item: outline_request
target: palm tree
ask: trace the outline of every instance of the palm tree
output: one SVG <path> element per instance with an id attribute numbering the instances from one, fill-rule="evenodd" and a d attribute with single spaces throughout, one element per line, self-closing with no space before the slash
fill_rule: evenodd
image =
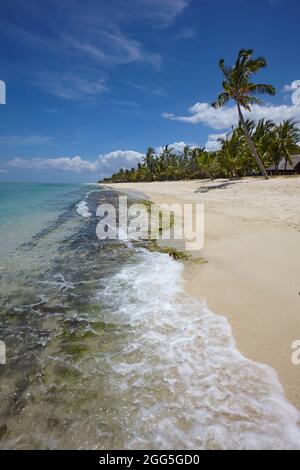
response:
<path id="1" fill-rule="evenodd" d="M 246 136 L 250 149 L 264 177 L 268 179 L 267 173 L 255 147 L 254 143 L 247 129 L 241 108 L 244 108 L 250 112 L 252 104 L 260 104 L 261 102 L 255 95 L 266 93 L 270 95 L 275 95 L 275 89 L 272 85 L 266 84 L 256 84 L 251 82 L 251 76 L 267 65 L 265 58 L 261 57 L 253 59 L 253 49 L 245 50 L 240 50 L 235 65 L 226 68 L 224 59 L 219 60 L 219 66 L 223 74 L 225 79 L 222 84 L 224 92 L 220 93 L 216 101 L 212 106 L 218 108 L 224 106 L 230 99 L 234 100 L 237 106 L 239 118 Z"/>
<path id="2" fill-rule="evenodd" d="M 152 181 L 153 177 L 154 170 L 155 164 L 155 152 L 153 148 L 151 147 L 149 147 L 143 160 L 145 165 L 149 172 L 150 177 L 150 181 Z"/>
<path id="3" fill-rule="evenodd" d="M 198 169 L 200 172 L 200 177 L 209 177 L 211 181 L 214 181 L 215 174 L 217 173 L 217 166 L 215 156 L 215 154 L 211 152 L 207 152 L 204 148 L 195 148 L 193 152 L 193 157 L 196 161 Z"/>
<path id="4" fill-rule="evenodd" d="M 228 173 L 230 177 L 238 177 L 241 172 L 241 168 L 243 164 L 243 151 L 245 147 L 244 142 L 245 137 L 241 133 L 239 128 L 237 128 L 232 130 L 231 134 L 226 136 L 226 138 L 218 139 L 221 145 L 221 149 L 219 150 L 218 157 L 223 169 Z M 246 122 L 247 126 L 249 126 L 249 133 L 251 123 Z"/>
<path id="5" fill-rule="evenodd" d="M 282 154 L 285 158 L 285 171 L 288 163 L 292 163 L 291 157 L 291 153 L 297 152 L 298 148 L 297 143 L 300 138 L 300 132 L 296 122 L 292 118 L 283 122 L 275 128 L 275 146 L 278 153 L 279 161 Z"/>
<path id="6" fill-rule="evenodd" d="M 262 119 L 258 121 L 257 125 L 253 134 L 253 139 L 258 150 L 264 165 L 268 166 L 273 163 L 277 153 L 275 146 L 275 130 L 276 124 L 271 120 Z"/>

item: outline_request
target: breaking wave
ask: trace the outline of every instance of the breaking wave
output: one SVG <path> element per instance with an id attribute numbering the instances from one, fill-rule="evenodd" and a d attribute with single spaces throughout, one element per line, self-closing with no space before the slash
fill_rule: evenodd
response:
<path id="1" fill-rule="evenodd" d="M 247 360 L 236 348 L 229 324 L 225 317 L 212 313 L 204 303 L 185 294 L 183 290 L 182 270 L 184 265 L 163 254 L 151 253 L 142 249 L 139 254 L 139 262 L 125 266 L 109 281 L 105 289 L 104 298 L 113 308 L 113 321 L 129 324 L 134 331 L 134 338 L 123 353 L 123 359 L 116 362 L 113 357 L 106 356 L 111 370 L 110 385 L 114 391 L 122 390 L 125 396 L 129 392 L 125 415 L 121 417 L 129 431 L 125 446 L 129 448 L 228 449 L 300 449 L 299 413 L 285 398 L 283 389 L 275 372 L 271 367 Z"/>

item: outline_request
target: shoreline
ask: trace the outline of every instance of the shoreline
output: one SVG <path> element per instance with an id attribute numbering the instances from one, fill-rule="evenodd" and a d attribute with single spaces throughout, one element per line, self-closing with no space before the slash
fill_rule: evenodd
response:
<path id="1" fill-rule="evenodd" d="M 205 300 L 209 309 L 216 313 L 226 316 L 230 324 L 237 347 L 244 356 L 253 361 L 270 365 L 275 369 L 284 388 L 287 399 L 300 410 L 300 367 L 292 364 L 292 342 L 300 339 L 300 265 L 298 256 L 300 244 L 300 177 L 291 178 L 281 177 L 267 181 L 257 178 L 246 178 L 239 180 L 218 180 L 214 182 L 199 180 L 145 183 L 113 183 L 103 185 L 126 192 L 135 191 L 142 193 L 155 203 L 190 203 L 205 202 L 205 244 L 199 255 L 205 259 L 206 264 L 186 263 L 184 274 L 185 289 L 188 294 Z"/>

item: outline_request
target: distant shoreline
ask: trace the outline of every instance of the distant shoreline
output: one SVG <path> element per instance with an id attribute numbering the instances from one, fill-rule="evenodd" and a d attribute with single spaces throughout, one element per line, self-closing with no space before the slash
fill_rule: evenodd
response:
<path id="1" fill-rule="evenodd" d="M 238 180 L 217 180 L 213 182 L 206 180 L 142 183 L 110 183 L 106 185 L 118 190 L 142 192 L 155 203 L 194 202 L 205 202 L 205 245 L 200 255 L 208 262 L 205 264 L 187 263 L 184 274 L 186 292 L 206 300 L 209 308 L 216 313 L 223 314 L 227 317 L 231 325 L 238 349 L 247 357 L 255 361 L 271 365 L 277 372 L 284 387 L 287 398 L 300 410 L 300 366 L 293 365 L 291 359 L 292 352 L 291 343 L 300 338 L 300 299 L 299 293 L 300 266 L 298 253 L 300 244 L 300 177 L 279 177 L 268 181 L 258 178 L 246 178 Z"/>

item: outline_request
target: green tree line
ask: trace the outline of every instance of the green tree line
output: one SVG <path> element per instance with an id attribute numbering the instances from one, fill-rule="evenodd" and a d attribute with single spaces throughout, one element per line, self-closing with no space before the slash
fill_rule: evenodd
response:
<path id="1" fill-rule="evenodd" d="M 102 182 L 127 182 L 172 180 L 202 178 L 233 177 L 251 176 L 261 173 L 264 177 L 269 178 L 266 169 L 271 165 L 275 165 L 275 173 L 282 158 L 285 158 L 286 164 L 291 161 L 291 156 L 300 150 L 297 144 L 300 139 L 299 129 L 294 119 L 286 120 L 277 126 L 272 120 L 261 120 L 257 122 L 245 119 L 242 112 L 242 108 L 250 112 L 252 104 L 261 104 L 261 100 L 257 97 L 262 94 L 275 95 L 275 89 L 271 84 L 253 83 L 252 76 L 267 66 L 266 58 L 261 57 L 253 58 L 253 49 L 240 49 L 236 62 L 231 66 L 226 66 L 223 58 L 218 63 L 223 76 L 222 91 L 212 106 L 219 109 L 232 99 L 236 105 L 240 124 L 230 132 L 226 137 L 220 140 L 219 151 L 209 152 L 202 148 L 198 148 L 186 146 L 180 155 L 173 153 L 171 146 L 166 146 L 160 154 L 156 155 L 153 148 L 148 148 L 145 158 L 136 168 L 121 170 L 109 178 L 105 178 Z"/>
<path id="2" fill-rule="evenodd" d="M 204 148 L 186 146 L 182 153 L 174 152 L 171 147 L 167 145 L 160 154 L 156 154 L 153 148 L 149 147 L 142 162 L 138 163 L 136 168 L 122 169 L 108 178 L 104 178 L 101 182 L 137 182 L 208 178 L 212 179 L 219 178 L 228 178 L 259 175 L 260 169 L 252 155 L 242 123 L 229 133 L 225 138 L 219 139 L 220 150 L 208 153 Z M 265 168 L 274 165 L 277 169 L 280 161 L 283 157 L 287 163 L 291 161 L 291 155 L 300 153 L 300 149 L 297 143 L 300 139 L 300 134 L 295 121 L 287 120 L 278 125 L 269 120 L 260 120 L 257 124 L 253 121 L 245 120 L 245 126 L 260 156 L 261 161 Z"/>

